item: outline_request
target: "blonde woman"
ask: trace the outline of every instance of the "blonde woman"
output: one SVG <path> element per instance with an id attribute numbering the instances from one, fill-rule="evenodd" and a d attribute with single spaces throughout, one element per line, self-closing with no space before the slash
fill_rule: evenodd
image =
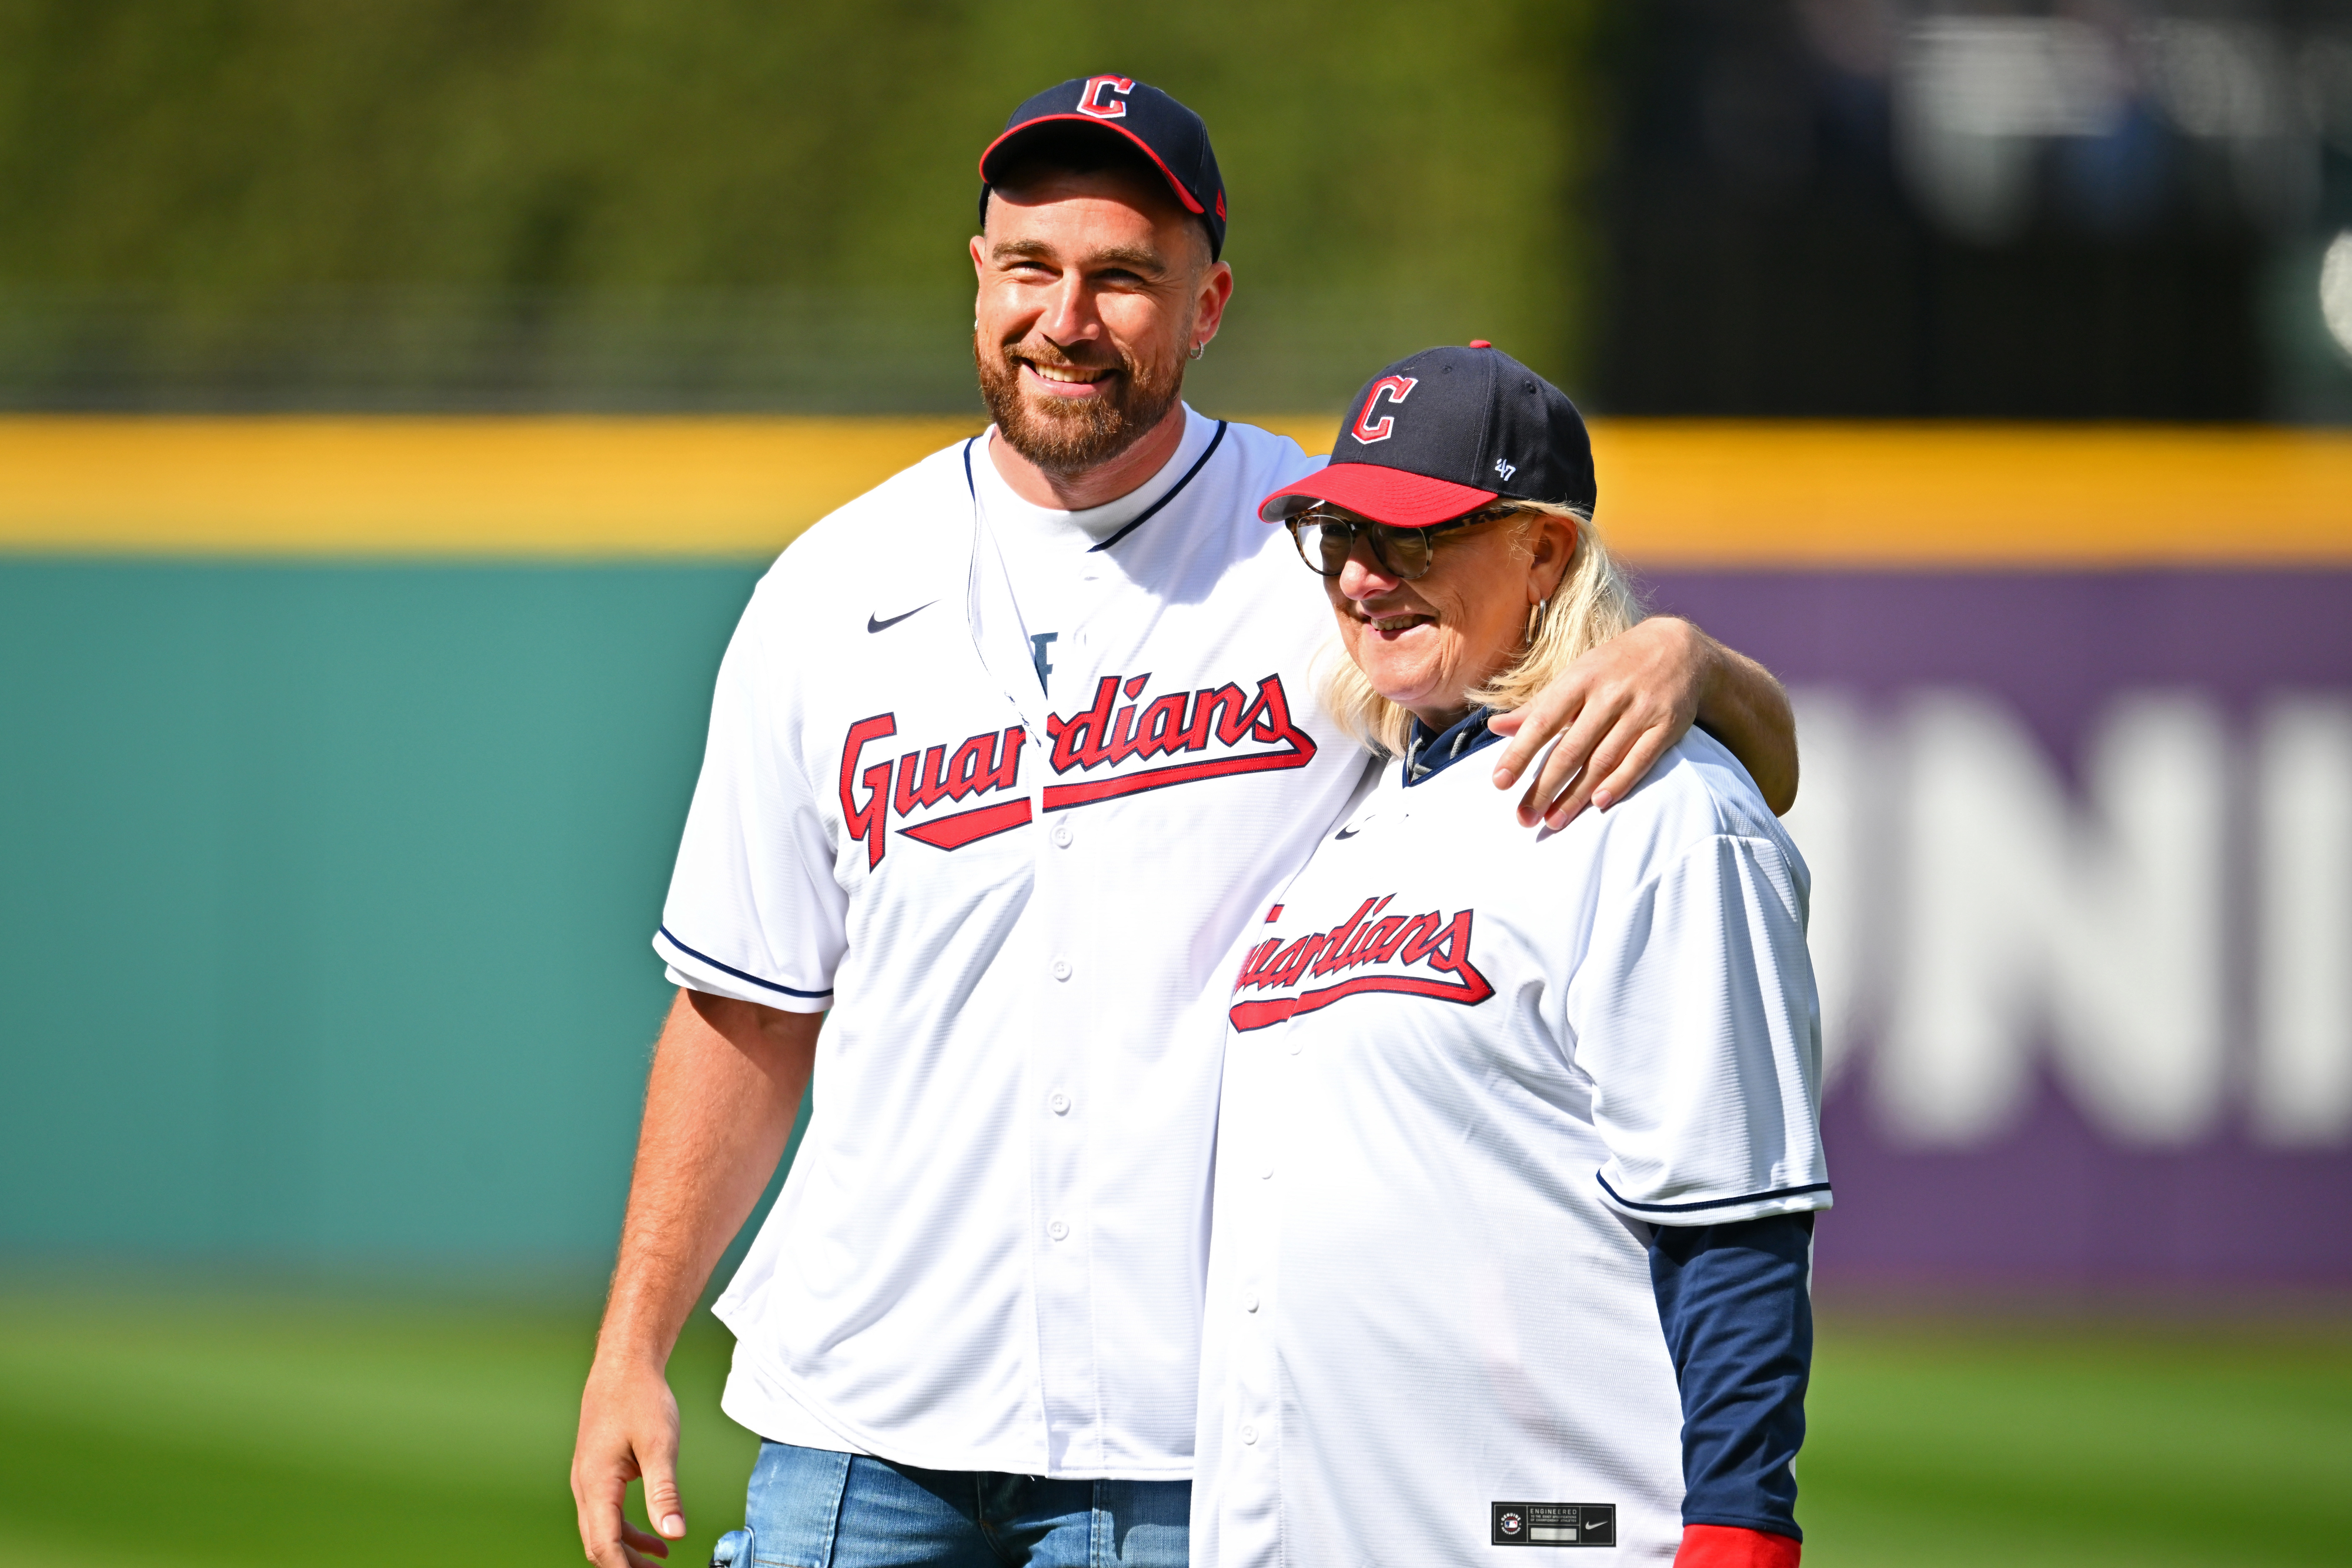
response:
<path id="1" fill-rule="evenodd" d="M 1388 368 L 1358 395 L 1328 468 L 1267 498 L 1260 515 L 1288 527 L 1328 596 L 1338 633 L 1325 675 L 1328 709 L 1395 759 L 1255 926 L 1231 998 L 1209 1277 L 1192 1544 L 1195 1568 L 1455 1563 L 1531 1547 L 1610 1547 L 1612 1559 L 1710 1568 L 1785 1568 L 1800 1560 L 1793 1474 L 1811 1351 L 1808 1280 L 1813 1213 L 1831 1202 L 1818 1126 L 1818 1016 L 1804 936 L 1808 872 L 1745 770 L 1719 742 L 1695 729 L 1620 803 L 1529 841 L 1478 768 L 1456 766 L 1496 738 L 1486 722 L 1641 617 L 1635 596 L 1591 528 L 1596 483 L 1584 424 L 1563 393 L 1484 343 L 1428 350 Z"/>

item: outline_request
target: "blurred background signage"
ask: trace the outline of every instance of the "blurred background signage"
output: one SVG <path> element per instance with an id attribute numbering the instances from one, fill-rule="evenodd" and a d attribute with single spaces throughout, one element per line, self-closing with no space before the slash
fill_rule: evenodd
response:
<path id="1" fill-rule="evenodd" d="M 1934 4 L 1881 0 L 1658 0 L 1647 5 L 1476 5 L 1438 20 L 1402 5 L 1374 5 L 1351 29 L 1305 2 L 1074 21 L 1047 54 L 1147 53 L 1211 113 L 1250 209 L 1233 235 L 1244 287 L 1229 333 L 1194 374 L 1202 397 L 1236 408 L 1298 413 L 1337 405 L 1398 342 L 1507 337 L 1614 413 L 2340 421 L 2352 413 L 2352 258 L 2343 169 L 2352 154 L 2352 14 L 2335 0 Z M 961 226 L 974 188 L 970 143 L 1001 121 L 1005 84 L 1060 68 L 984 8 L 887 0 L 837 14 L 576 5 L 25 4 L 0 16 L 0 407 L 78 409 L 969 412 Z"/>

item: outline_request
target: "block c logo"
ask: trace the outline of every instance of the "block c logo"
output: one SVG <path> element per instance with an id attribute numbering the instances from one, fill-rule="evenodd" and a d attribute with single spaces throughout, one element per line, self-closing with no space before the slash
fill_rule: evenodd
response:
<path id="1" fill-rule="evenodd" d="M 1096 76 L 1087 80 L 1077 106 L 1077 112 L 1101 120 L 1113 120 L 1125 117 L 1128 107 L 1122 96 L 1133 92 L 1135 82 L 1130 78 L 1113 76 Z M 1121 97 L 1106 97 L 1116 93 Z"/>
<path id="2" fill-rule="evenodd" d="M 1385 396 L 1392 403 L 1401 404 L 1417 384 L 1417 378 L 1390 375 L 1373 384 L 1351 429 L 1351 434 L 1360 443 L 1370 444 L 1386 440 L 1392 436 L 1395 420 L 1392 414 L 1383 416 L 1375 423 L 1370 416 Z"/>

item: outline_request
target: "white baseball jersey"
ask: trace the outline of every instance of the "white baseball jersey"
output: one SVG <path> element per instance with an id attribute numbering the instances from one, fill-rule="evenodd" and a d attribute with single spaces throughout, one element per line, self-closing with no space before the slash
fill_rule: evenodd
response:
<path id="1" fill-rule="evenodd" d="M 1316 465 L 1286 438 L 1187 413 L 1185 442 L 1157 478 L 1114 505 L 1079 515 L 1025 508 L 993 472 L 984 436 L 931 456 L 813 527 L 756 588 L 719 672 L 707 754 L 656 945 L 677 984 L 794 1010 L 832 1009 L 817 1045 L 812 1122 L 777 1204 L 716 1310 L 740 1341 L 724 1408 L 763 1436 L 936 1468 L 1074 1477 L 1190 1476 L 1227 956 L 1234 942 L 1346 807 L 1367 759 L 1316 707 L 1306 669 L 1329 622 L 1319 585 L 1255 504 Z"/>
<path id="2" fill-rule="evenodd" d="M 1747 775 L 1717 741 L 1693 730 L 1621 804 L 1537 838 L 1519 827 L 1475 755 L 1406 787 L 1397 764 L 1266 914 L 1231 993 L 1192 1544 L 1196 1567 L 1465 1563 L 1518 1545 L 1613 1547 L 1616 1560 L 1672 1562 L 1681 1532 L 1681 1405 L 1649 1273 L 1645 1226 L 1709 1224 L 1824 1207 L 1831 1201 L 1818 1129 L 1818 1015 L 1804 936 L 1809 873 Z"/>

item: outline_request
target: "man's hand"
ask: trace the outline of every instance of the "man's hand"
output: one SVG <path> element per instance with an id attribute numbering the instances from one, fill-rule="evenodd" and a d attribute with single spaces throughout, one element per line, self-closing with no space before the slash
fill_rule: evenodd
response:
<path id="1" fill-rule="evenodd" d="M 648 1568 L 648 1558 L 667 1558 L 667 1539 L 683 1538 L 687 1529 L 676 1478 L 679 1426 L 677 1404 L 660 1368 L 641 1364 L 610 1365 L 600 1356 L 591 1373 L 584 1395 L 571 1477 L 581 1537 L 588 1558 L 601 1568 Z M 660 1532 L 654 1535 L 629 1523 L 624 1512 L 628 1481 L 642 1477 L 647 1512 Z"/>
<path id="2" fill-rule="evenodd" d="M 668 1356 L 704 1283 L 776 1168 L 811 1072 L 822 1014 L 788 1012 L 694 991 L 680 991 L 656 1047 L 617 1264 L 583 1400 L 571 1477 L 583 1549 L 598 1568 L 648 1568 L 687 1528 L 675 1476 L 680 1431 L 677 1406 L 665 1376 Z M 630 1525 L 623 1515 L 627 1484 L 641 1477 L 655 1534 Z"/>
<path id="3" fill-rule="evenodd" d="M 1677 617 L 1652 617 L 1583 655 L 1526 706 L 1493 719 L 1491 728 L 1510 737 L 1494 771 L 1496 788 L 1511 788 L 1547 743 L 1559 737 L 1522 796 L 1517 811 L 1522 825 L 1562 828 L 1590 803 L 1602 810 L 1627 795 L 1695 721 L 1704 724 L 1745 765 L 1773 810 L 1784 813 L 1794 801 L 1798 774 L 1793 717 L 1784 692 L 1769 672 Z"/>

